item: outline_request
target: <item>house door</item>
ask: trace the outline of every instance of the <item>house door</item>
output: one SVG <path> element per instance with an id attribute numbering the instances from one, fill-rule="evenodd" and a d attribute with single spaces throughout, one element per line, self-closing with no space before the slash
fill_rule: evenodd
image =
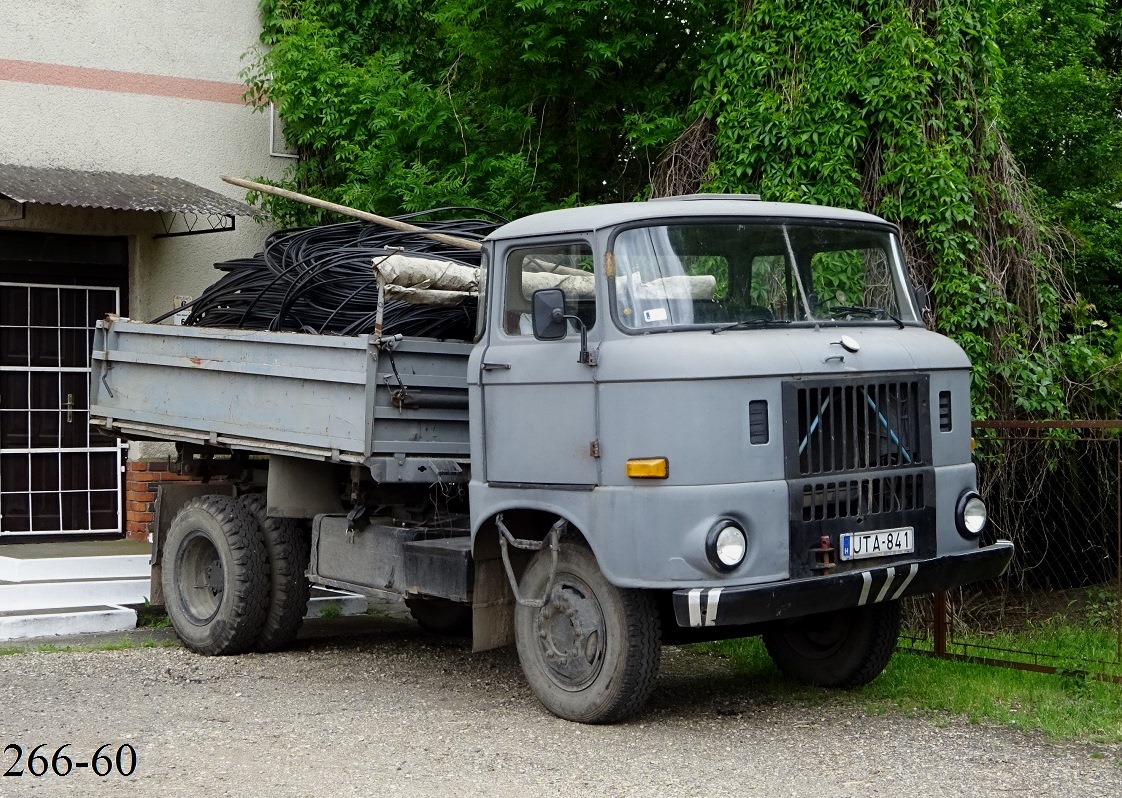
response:
<path id="1" fill-rule="evenodd" d="M 90 355 L 93 323 L 106 313 L 121 311 L 121 288 L 94 284 L 12 281 L 0 272 L 0 540 L 20 536 L 49 536 L 104 533 L 117 534 L 121 529 L 121 449 L 117 440 L 89 428 L 89 395 Z"/>

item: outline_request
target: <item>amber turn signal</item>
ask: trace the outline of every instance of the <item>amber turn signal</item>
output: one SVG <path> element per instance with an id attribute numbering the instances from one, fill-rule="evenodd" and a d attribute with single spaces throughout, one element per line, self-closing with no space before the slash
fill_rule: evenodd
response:
<path id="1" fill-rule="evenodd" d="M 626 466 L 626 473 L 629 478 L 649 478 L 664 479 L 668 477 L 669 470 L 667 458 L 637 458 L 628 460 Z"/>

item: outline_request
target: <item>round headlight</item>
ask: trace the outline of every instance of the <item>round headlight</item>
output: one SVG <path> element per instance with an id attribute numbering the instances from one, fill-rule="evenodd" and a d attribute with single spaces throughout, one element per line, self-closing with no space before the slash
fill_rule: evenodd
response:
<path id="1" fill-rule="evenodd" d="M 746 534 L 742 528 L 732 521 L 724 520 L 715 525 L 707 537 L 706 546 L 708 559 L 717 570 L 724 572 L 730 571 L 742 563 L 747 552 L 747 543 Z"/>
<path id="2" fill-rule="evenodd" d="M 979 495 L 971 490 L 961 496 L 956 509 L 956 524 L 960 534 L 969 539 L 977 538 L 985 528 L 988 520 L 988 513 L 985 503 Z"/>

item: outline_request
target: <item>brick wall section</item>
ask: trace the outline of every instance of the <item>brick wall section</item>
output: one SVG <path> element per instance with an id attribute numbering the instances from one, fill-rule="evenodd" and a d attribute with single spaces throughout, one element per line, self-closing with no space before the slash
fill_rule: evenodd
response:
<path id="1" fill-rule="evenodd" d="M 152 528 L 157 490 L 160 483 L 165 481 L 198 482 L 189 477 L 178 474 L 167 461 L 128 461 L 126 465 L 125 480 L 125 525 L 127 537 L 147 541 Z"/>

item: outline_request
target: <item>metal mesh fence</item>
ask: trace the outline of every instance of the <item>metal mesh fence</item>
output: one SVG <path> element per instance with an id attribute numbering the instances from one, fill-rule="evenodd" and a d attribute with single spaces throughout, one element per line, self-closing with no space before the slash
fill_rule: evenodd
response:
<path id="1" fill-rule="evenodd" d="M 992 516 L 986 541 L 1001 538 L 1013 540 L 1017 551 L 1008 573 L 999 580 L 907 602 L 904 646 L 945 656 L 963 657 L 1036 670 L 1084 673 L 1100 678 L 1122 681 L 1122 422 L 976 422 L 978 479 Z"/>

